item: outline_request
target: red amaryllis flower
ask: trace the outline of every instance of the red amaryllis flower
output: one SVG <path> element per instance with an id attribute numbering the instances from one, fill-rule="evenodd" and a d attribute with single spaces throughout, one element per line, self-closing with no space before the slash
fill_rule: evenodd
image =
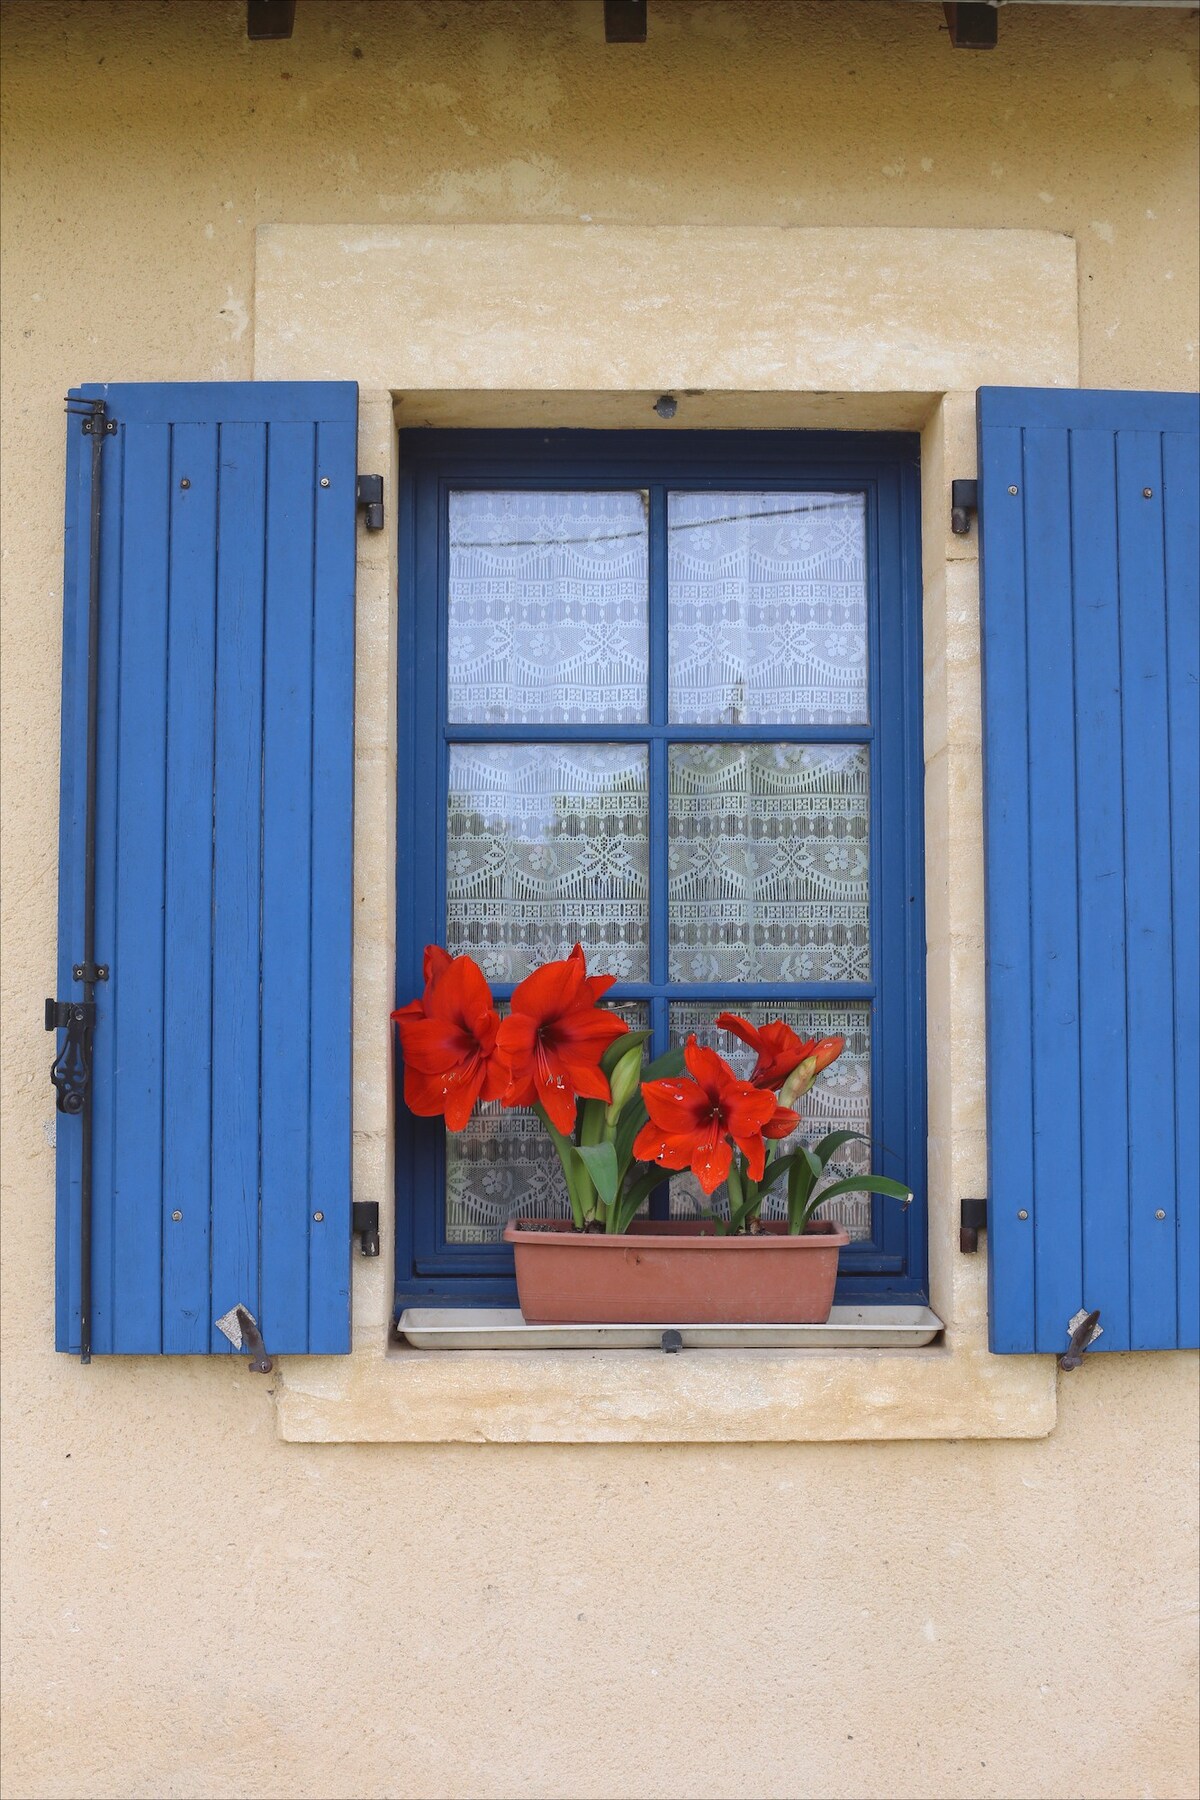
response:
<path id="1" fill-rule="evenodd" d="M 511 1068 L 511 1083 L 503 1099 L 508 1106 L 527 1106 L 539 1101 L 556 1128 L 565 1135 L 574 1131 L 577 1097 L 611 1100 L 610 1085 L 599 1064 L 608 1046 L 629 1028 L 619 1017 L 595 1004 L 615 981 L 615 976 L 587 976 L 583 949 L 577 944 L 567 959 L 547 963 L 527 977 L 513 992 L 509 1014 L 500 1024 L 498 1046 Z"/>
<path id="2" fill-rule="evenodd" d="M 477 1099 L 499 1099 L 508 1085 L 509 1071 L 496 1045 L 500 1022 L 486 979 L 473 959 L 465 955 L 452 958 L 439 946 L 427 946 L 424 961 L 425 987 L 422 997 L 391 1013 L 398 1027 L 405 1066 L 405 1101 L 413 1113 L 425 1117 L 444 1115 L 448 1129 L 463 1130 Z"/>
<path id="3" fill-rule="evenodd" d="M 761 1180 L 765 1165 L 765 1137 L 784 1137 L 799 1124 L 798 1114 L 777 1106 L 772 1094 L 736 1077 L 730 1065 L 711 1049 L 699 1045 L 693 1035 L 684 1050 L 684 1061 L 691 1078 L 669 1078 L 642 1084 L 649 1120 L 639 1133 L 632 1148 L 636 1158 L 678 1170 L 689 1166 L 708 1195 L 728 1176 L 735 1144 L 746 1156 L 750 1179 Z"/>
<path id="4" fill-rule="evenodd" d="M 716 1025 L 738 1037 L 756 1052 L 757 1062 L 750 1078 L 755 1086 L 776 1091 L 800 1063 L 815 1056 L 814 1077 L 839 1056 L 844 1048 L 845 1038 L 803 1039 L 781 1018 L 757 1027 L 739 1015 L 722 1013 L 715 1020 Z"/>
<path id="5" fill-rule="evenodd" d="M 776 1091 L 797 1065 L 816 1051 L 816 1041 L 803 1039 L 781 1018 L 758 1027 L 741 1016 L 723 1012 L 716 1017 L 715 1025 L 739 1038 L 755 1051 L 758 1060 L 749 1080 L 757 1087 Z"/>

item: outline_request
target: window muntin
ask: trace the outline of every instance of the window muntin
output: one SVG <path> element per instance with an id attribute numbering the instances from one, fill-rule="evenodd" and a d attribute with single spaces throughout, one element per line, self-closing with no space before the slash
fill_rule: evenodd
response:
<path id="1" fill-rule="evenodd" d="M 920 791 L 918 514 L 914 440 L 786 438 L 786 456 L 759 454 L 775 434 L 732 436 L 724 480 L 713 480 L 712 435 L 680 433 L 649 446 L 646 434 L 569 434 L 568 449 L 602 446 L 592 467 L 541 434 L 412 433 L 401 441 L 414 469 L 409 489 L 412 557 L 401 593 L 411 595 L 410 681 L 401 673 L 402 737 L 411 728 L 411 798 L 403 776 L 401 839 L 437 844 L 430 871 L 411 873 L 401 852 L 401 998 L 418 987 L 420 943 L 449 936 L 454 898 L 447 831 L 453 761 L 478 750 L 637 751 L 647 759 L 647 972 L 620 975 L 613 1002 L 644 1005 L 655 1054 L 666 1047 L 686 1005 L 772 1016 L 807 1009 L 815 1036 L 840 1028 L 816 1022 L 820 1008 L 852 1009 L 845 1078 L 855 1084 L 856 1123 L 869 1121 L 875 1135 L 872 1165 L 912 1180 L 923 1202 L 923 1047 L 920 985 L 919 800 Z M 648 526 L 648 701 L 644 720 L 561 719 L 553 681 L 545 717 L 451 718 L 451 497 L 536 494 L 538 508 L 577 535 L 578 495 L 635 497 Z M 753 520 L 798 496 L 841 500 L 846 518 L 861 520 L 864 634 L 855 654 L 866 699 L 845 705 L 862 719 L 749 724 L 673 721 L 668 522 L 677 496 L 734 494 L 733 471 Z M 759 772 L 810 751 L 834 808 L 814 794 L 808 807 L 776 807 L 776 821 L 809 886 L 790 878 L 784 907 L 809 935 L 786 948 L 771 902 L 779 880 L 752 881 L 742 911 L 743 940 L 771 971 L 757 979 L 737 973 L 743 947 L 715 976 L 671 966 L 671 777 L 687 767 L 686 752 L 715 746 L 734 766 Z M 509 1249 L 495 1240 L 504 1219 L 533 1199 L 540 1175 L 521 1174 L 520 1121 L 479 1121 L 479 1145 L 468 1135 L 448 1145 L 441 1127 L 399 1115 L 397 1197 L 399 1299 L 512 1304 Z M 843 1256 L 840 1298 L 899 1300 L 924 1292 L 924 1210 L 868 1200 L 847 1220 L 856 1240 Z M 502 1005 L 529 963 L 553 952 L 525 928 L 523 943 L 507 943 L 503 905 L 494 912 L 491 946 L 464 896 L 454 929 L 487 967 Z M 563 949 L 581 935 L 597 969 L 606 965 L 583 918 L 565 902 L 555 923 Z M 837 448 L 807 489 L 808 459 L 820 442 Z M 757 866 L 763 859 L 751 827 L 738 850 Z M 662 1215 L 670 1204 L 664 1188 L 651 1208 Z M 480 713 L 483 706 L 459 699 L 455 711 Z M 487 1195 L 473 1186 L 487 1162 Z M 870 463 L 861 452 L 879 445 L 882 459 Z M 577 710 L 591 710 L 576 688 Z"/>

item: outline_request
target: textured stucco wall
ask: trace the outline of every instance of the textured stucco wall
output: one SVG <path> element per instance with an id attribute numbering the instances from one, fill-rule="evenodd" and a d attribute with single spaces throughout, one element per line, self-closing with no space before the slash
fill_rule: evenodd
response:
<path id="1" fill-rule="evenodd" d="M 999 53 L 951 54 L 935 6 L 653 3 L 649 46 L 605 49 L 596 4 L 333 4 L 302 0 L 291 44 L 249 46 L 240 3 L 8 3 L 3 6 L 5 110 L 3 997 L 6 1795 L 237 1796 L 1194 1796 L 1196 1359 L 1103 1357 L 1060 1383 L 1059 1424 L 1044 1442 L 683 1446 L 308 1446 L 278 1442 L 272 1397 L 242 1364 L 76 1364 L 51 1352 L 51 1100 L 38 1007 L 53 967 L 62 393 L 76 379 L 239 377 L 252 372 L 254 231 L 261 223 L 567 222 L 1051 228 L 1078 243 L 1083 382 L 1192 388 L 1196 379 L 1195 22 L 1185 14 L 1004 10 Z"/>

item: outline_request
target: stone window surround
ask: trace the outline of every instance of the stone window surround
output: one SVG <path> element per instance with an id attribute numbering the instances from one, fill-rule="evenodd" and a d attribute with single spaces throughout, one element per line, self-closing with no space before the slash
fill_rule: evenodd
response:
<path id="1" fill-rule="evenodd" d="M 288 1360 L 275 1386 L 278 1435 L 296 1442 L 717 1442 L 1046 1436 L 1055 1426 L 1057 1369 L 1051 1357 L 991 1357 L 986 1344 L 986 1237 L 975 1257 L 958 1251 L 958 1198 L 986 1192 L 977 536 L 949 532 L 949 480 L 975 474 L 974 390 L 978 385 L 1077 386 L 1078 326 L 1074 241 L 1047 231 L 511 225 L 423 227 L 270 226 L 259 229 L 254 317 L 256 379 L 356 379 L 360 386 L 360 469 L 384 472 L 389 530 L 360 536 L 357 593 L 354 1052 L 354 1195 L 381 1201 L 382 1253 L 376 1261 L 353 1257 L 354 1352 L 346 1358 Z M 651 408 L 663 391 L 679 396 L 676 427 L 897 429 L 921 431 L 931 1304 L 947 1324 L 941 1345 L 914 1351 L 692 1351 L 670 1359 L 651 1351 L 417 1352 L 390 1342 L 393 1277 L 389 1011 L 393 1001 L 395 834 L 395 674 L 397 425 L 605 425 L 662 429 Z"/>

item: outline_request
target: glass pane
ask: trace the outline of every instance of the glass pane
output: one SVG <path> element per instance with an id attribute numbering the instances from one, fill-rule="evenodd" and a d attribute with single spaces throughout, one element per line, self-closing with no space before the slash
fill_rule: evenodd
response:
<path id="1" fill-rule="evenodd" d="M 647 719 L 648 619 L 648 501 L 642 492 L 618 493 L 452 492 L 449 502 L 449 719 L 454 722 L 612 724 Z"/>
<path id="2" fill-rule="evenodd" d="M 725 1003 L 712 1002 L 675 1004 L 670 1007 L 670 1035 L 673 1044 L 683 1044 L 691 1034 L 715 1048 L 740 1074 L 748 1078 L 755 1060 L 753 1051 L 739 1039 L 715 1027 L 713 1020 L 720 1011 L 732 1011 L 756 1024 L 783 1017 L 804 1038 L 846 1037 L 846 1048 L 839 1060 L 823 1072 L 801 1104 L 803 1122 L 797 1138 L 783 1141 L 783 1154 L 799 1140 L 813 1145 L 830 1130 L 853 1130 L 869 1137 L 871 1126 L 870 1079 L 870 1008 L 868 1003 L 738 1003 L 735 999 Z M 699 1211 L 728 1211 L 727 1192 L 722 1186 L 709 1202 L 690 1173 L 681 1173 L 670 1180 L 672 1216 L 693 1216 Z M 871 1237 L 871 1195 L 840 1195 L 820 1213 L 845 1225 L 853 1240 Z M 831 1162 L 822 1186 L 851 1175 L 869 1172 L 872 1152 L 865 1142 L 847 1145 Z M 786 1190 L 782 1177 L 779 1190 L 769 1193 L 762 1208 L 766 1218 L 786 1217 Z"/>
<path id="3" fill-rule="evenodd" d="M 671 722 L 714 724 L 858 723 L 867 721 L 867 600 L 865 502 L 863 494 L 799 493 L 671 493 L 668 500 L 668 559 Z"/>
<path id="4" fill-rule="evenodd" d="M 648 976 L 648 766 L 644 746 L 561 745 L 454 746 L 450 754 L 446 885 L 448 950 L 473 954 L 491 981 L 516 982 L 544 960 L 565 956 L 577 941 L 584 943 L 592 971 L 640 981 Z"/>
<path id="5" fill-rule="evenodd" d="M 674 745 L 670 752 L 669 809 L 670 980 L 678 982 L 844 982 L 870 979 L 868 916 L 868 823 L 869 751 L 863 746 L 754 745 Z"/>
<path id="6" fill-rule="evenodd" d="M 569 1217 L 570 1209 L 558 1159 L 539 1120 L 530 1109 L 503 1110 L 497 1102 L 479 1106 L 465 1131 L 446 1134 L 446 1238 L 449 1243 L 490 1243 L 499 1239 L 509 1217 Z M 613 1004 L 613 1008 L 634 1030 L 648 1028 L 648 1010 L 644 1003 Z"/>

